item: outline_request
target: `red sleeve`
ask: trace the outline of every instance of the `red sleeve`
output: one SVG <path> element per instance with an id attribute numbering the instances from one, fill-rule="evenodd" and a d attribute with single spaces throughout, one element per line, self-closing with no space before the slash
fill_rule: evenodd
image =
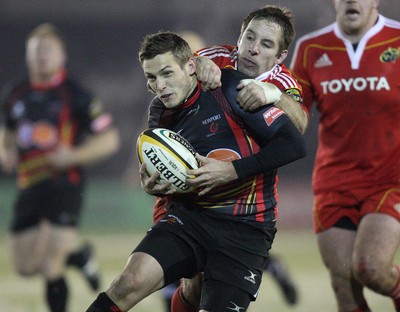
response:
<path id="1" fill-rule="evenodd" d="M 215 46 L 202 49 L 196 52 L 195 55 L 202 56 L 206 57 L 212 60 L 218 67 L 223 68 L 229 68 L 236 69 L 237 55 L 237 49 L 235 46 L 223 45 Z"/>
<path id="2" fill-rule="evenodd" d="M 310 110 L 312 106 L 314 99 L 314 91 L 310 82 L 307 71 L 306 64 L 307 61 L 305 52 L 304 52 L 306 44 L 305 42 L 298 42 L 296 46 L 291 65 L 291 71 L 293 75 L 298 81 L 301 84 L 303 93 L 303 103 L 308 110 Z"/>

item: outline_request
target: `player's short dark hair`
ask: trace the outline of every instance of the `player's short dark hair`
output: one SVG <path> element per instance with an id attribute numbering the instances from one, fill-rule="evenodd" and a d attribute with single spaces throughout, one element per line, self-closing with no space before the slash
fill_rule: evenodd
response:
<path id="1" fill-rule="evenodd" d="M 255 10 L 248 14 L 242 21 L 240 37 L 241 37 L 251 21 L 254 19 L 256 20 L 263 19 L 275 23 L 281 27 L 282 33 L 282 37 L 279 44 L 280 52 L 288 49 L 294 38 L 296 33 L 295 32 L 294 19 L 293 14 L 291 10 L 285 7 L 281 7 L 273 5 L 267 5 L 263 7 Z"/>
<path id="2" fill-rule="evenodd" d="M 144 60 L 152 59 L 158 55 L 167 53 L 171 52 L 177 61 L 177 62 L 182 68 L 193 55 L 188 43 L 181 37 L 175 33 L 171 32 L 157 32 L 159 33 L 152 34 L 145 36 L 139 50 L 139 60 L 142 65 Z"/>

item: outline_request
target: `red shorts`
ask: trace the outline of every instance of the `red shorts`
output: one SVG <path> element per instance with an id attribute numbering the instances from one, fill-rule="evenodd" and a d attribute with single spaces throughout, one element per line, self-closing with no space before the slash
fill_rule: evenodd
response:
<path id="1" fill-rule="evenodd" d="M 335 192 L 327 192 L 316 194 L 314 198 L 313 216 L 314 230 L 317 234 L 332 227 L 342 218 L 347 217 L 357 226 L 364 215 L 371 213 L 382 213 L 390 215 L 400 221 L 400 185 L 392 186 L 385 186 L 373 189 L 364 189 Z"/>

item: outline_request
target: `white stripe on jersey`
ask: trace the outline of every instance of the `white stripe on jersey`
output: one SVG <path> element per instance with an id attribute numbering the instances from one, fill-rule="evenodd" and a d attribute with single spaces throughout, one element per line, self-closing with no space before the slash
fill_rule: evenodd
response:
<path id="1" fill-rule="evenodd" d="M 222 56 L 223 57 L 230 58 L 231 56 L 230 54 L 222 53 L 216 53 L 218 54 L 207 55 L 206 57 L 210 59 L 211 59 Z M 200 56 L 204 56 L 206 55 L 202 55 Z"/>
<path id="2" fill-rule="evenodd" d="M 270 81 L 275 80 L 279 82 L 283 86 L 284 90 L 295 88 L 299 89 L 299 85 L 296 80 L 292 77 L 283 72 L 282 71 L 282 67 L 278 65 L 276 65 L 270 70 L 271 71 L 265 72 L 256 78 L 256 80 L 263 81 Z"/>
<path id="3" fill-rule="evenodd" d="M 231 61 L 235 61 L 237 58 L 237 50 L 235 49 L 231 51 L 228 49 L 222 46 L 215 46 L 213 47 L 204 49 L 197 51 L 198 55 L 207 57 L 211 59 L 220 56 L 222 57 L 231 59 Z"/>
<path id="4" fill-rule="evenodd" d="M 286 75 L 282 74 L 274 78 L 275 80 L 279 81 L 282 85 L 285 91 L 286 90 L 296 88 L 298 89 L 299 88 L 298 84 L 296 84 L 292 78 Z"/>
<path id="5" fill-rule="evenodd" d="M 219 53 L 222 52 L 229 56 L 230 55 L 230 51 L 227 49 L 223 47 L 210 47 L 212 48 L 202 49 L 200 50 L 196 53 L 202 56 L 205 56 L 210 55 L 215 53 Z"/>

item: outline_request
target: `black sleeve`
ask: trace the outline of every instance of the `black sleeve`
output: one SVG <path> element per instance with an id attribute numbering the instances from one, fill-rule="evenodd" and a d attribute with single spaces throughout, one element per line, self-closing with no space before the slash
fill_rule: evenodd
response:
<path id="1" fill-rule="evenodd" d="M 292 123 L 289 122 L 281 126 L 269 143 L 260 149 L 260 151 L 254 155 L 233 161 L 233 165 L 239 178 L 244 178 L 264 173 L 278 168 L 289 163 L 306 156 L 305 142 L 302 136 Z"/>

